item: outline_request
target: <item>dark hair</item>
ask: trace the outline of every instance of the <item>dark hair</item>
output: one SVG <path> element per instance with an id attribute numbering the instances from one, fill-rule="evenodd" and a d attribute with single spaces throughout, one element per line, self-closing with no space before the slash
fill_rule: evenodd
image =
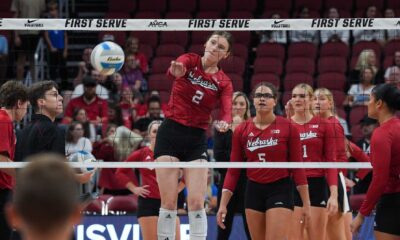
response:
<path id="1" fill-rule="evenodd" d="M 79 195 L 78 186 L 76 181 L 74 172 L 65 162 L 65 156 L 54 154 L 39 154 L 28 157 L 26 160 L 29 164 L 24 168 L 19 171 L 14 190 L 12 202 L 16 212 L 29 226 L 37 232 L 46 233 L 51 232 L 61 224 L 65 224 L 67 220 L 73 213 L 79 209 Z"/>
<path id="2" fill-rule="evenodd" d="M 54 87 L 54 88 L 58 89 L 58 85 L 54 81 L 48 80 L 44 81 L 42 81 L 34 83 L 29 89 L 29 97 L 30 103 L 33 108 L 33 111 L 36 112 L 39 110 L 37 101 L 42 98 L 45 98 L 45 93 L 50 90 Z"/>
<path id="3" fill-rule="evenodd" d="M 67 143 L 71 143 L 73 141 L 72 130 L 73 132 L 78 124 L 82 125 L 83 128 L 83 124 L 80 122 L 75 122 L 77 121 L 73 122 L 68 126 L 67 131 L 65 137 L 65 139 Z"/>
<path id="4" fill-rule="evenodd" d="M 365 80 L 364 76 L 365 72 L 365 70 L 370 70 L 372 74 L 372 78 L 371 83 L 372 85 L 375 81 L 375 76 L 374 69 L 372 67 L 366 66 L 368 67 L 365 67 L 361 69 L 360 70 L 360 76 L 359 74 L 360 79 L 360 83 L 363 83 Z"/>
<path id="5" fill-rule="evenodd" d="M 161 108 L 161 101 L 160 97 L 156 95 L 152 95 L 152 97 L 151 95 L 147 101 L 147 106 L 151 105 L 150 104 L 150 103 L 155 102 L 159 103 L 159 104 Z"/>
<path id="6" fill-rule="evenodd" d="M 83 108 L 75 108 L 73 112 L 73 121 L 76 121 L 82 124 L 84 131 L 84 137 L 88 138 L 89 140 L 90 138 L 90 122 L 88 120 L 84 122 L 79 122 L 76 118 L 78 114 L 81 110 L 84 110 L 86 113 L 87 114 L 86 110 Z"/>
<path id="7" fill-rule="evenodd" d="M 263 86 L 269 88 L 271 90 L 275 100 L 277 99 L 277 95 L 278 93 L 277 89 L 275 85 L 269 82 L 261 82 L 259 83 L 253 88 L 252 95 L 254 98 L 254 95 L 257 89 Z"/>
<path id="8" fill-rule="evenodd" d="M 375 98 L 376 101 L 381 100 L 386 103 L 386 104 L 390 111 L 395 112 L 396 110 L 400 110 L 400 90 L 391 84 L 380 84 L 373 88 L 373 89 L 371 93 Z"/>
<path id="9" fill-rule="evenodd" d="M 227 40 L 229 47 L 228 45 L 228 49 L 227 52 L 231 53 L 232 52 L 232 48 L 234 41 L 233 35 L 230 33 L 226 31 L 215 31 L 213 32 L 208 36 L 207 41 L 214 35 L 217 35 L 223 37 Z"/>
<path id="10" fill-rule="evenodd" d="M 109 102 L 108 104 L 108 108 L 109 110 L 112 109 L 115 111 L 115 118 L 113 119 L 108 119 L 108 123 L 112 123 L 118 126 L 120 126 L 124 125 L 124 121 L 123 119 L 121 107 L 120 108 L 119 104 L 113 102 Z"/>
<path id="11" fill-rule="evenodd" d="M 11 108 L 17 105 L 17 104 L 19 100 L 23 102 L 25 102 L 29 100 L 28 93 L 28 88 L 19 81 L 11 80 L 3 84 L 0 89 L 0 107 Z"/>

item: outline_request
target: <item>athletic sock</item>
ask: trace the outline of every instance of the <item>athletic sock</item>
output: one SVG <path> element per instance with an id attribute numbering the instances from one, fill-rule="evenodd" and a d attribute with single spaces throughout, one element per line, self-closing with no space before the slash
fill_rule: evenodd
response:
<path id="1" fill-rule="evenodd" d="M 206 214 L 205 209 L 201 209 L 203 210 L 193 211 L 189 211 L 188 215 L 189 217 L 190 228 L 189 230 L 190 236 L 190 240 L 205 240 L 207 236 L 207 218 Z"/>
<path id="2" fill-rule="evenodd" d="M 158 222 L 157 228 L 157 232 L 158 240 L 175 240 L 176 230 L 176 224 L 177 210 L 170 210 L 162 208 L 160 208 Z"/>

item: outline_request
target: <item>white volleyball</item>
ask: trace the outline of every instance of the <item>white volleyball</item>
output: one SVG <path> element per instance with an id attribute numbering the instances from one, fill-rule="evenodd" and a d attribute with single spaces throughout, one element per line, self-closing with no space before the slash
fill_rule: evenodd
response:
<path id="1" fill-rule="evenodd" d="M 93 162 L 97 162 L 97 161 L 94 155 L 86 151 L 79 151 L 75 153 L 74 153 L 69 156 L 69 161 L 71 162 L 88 163 Z M 85 172 L 93 170 L 95 168 L 89 168 L 83 167 L 81 168 L 80 168 L 82 172 Z"/>
<path id="2" fill-rule="evenodd" d="M 108 40 L 97 45 L 93 50 L 91 54 L 91 65 L 102 74 L 106 75 L 110 75 L 120 70 L 123 66 L 125 57 L 123 49 L 117 44 Z"/>

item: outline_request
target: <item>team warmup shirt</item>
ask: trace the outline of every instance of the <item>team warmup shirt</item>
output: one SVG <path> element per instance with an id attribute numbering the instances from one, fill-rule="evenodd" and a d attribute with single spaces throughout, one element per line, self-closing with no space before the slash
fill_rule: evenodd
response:
<path id="1" fill-rule="evenodd" d="M 174 81 L 169 102 L 165 114 L 166 118 L 171 119 L 185 126 L 207 129 L 210 123 L 210 115 L 220 99 L 220 113 L 219 120 L 223 120 L 229 123 L 231 122 L 232 96 L 233 92 L 232 82 L 226 74 L 221 69 L 217 73 L 211 74 L 205 73 L 202 66 L 201 57 L 196 54 L 190 53 L 179 56 L 176 61 L 182 63 L 186 67 L 186 72 L 184 76 L 180 78 L 175 78 L 171 73 L 169 68 L 167 76 Z"/>
<path id="2" fill-rule="evenodd" d="M 235 130 L 233 134 L 232 141 L 231 161 L 242 162 L 246 159 L 249 162 L 302 162 L 301 150 L 301 146 L 298 129 L 288 120 L 277 115 L 275 121 L 270 124 L 266 129 L 262 130 L 256 127 L 252 118 L 240 124 Z M 247 168 L 247 178 L 258 183 L 271 183 L 283 178 L 289 177 L 290 173 L 289 169 L 259 168 Z M 225 179 L 223 188 L 228 190 L 234 192 L 238 180 L 240 176 L 241 169 L 228 169 Z M 293 175 L 296 185 L 306 185 L 307 183 L 304 169 L 293 169 Z"/>
<path id="3" fill-rule="evenodd" d="M 331 123 L 325 119 L 315 116 L 308 122 L 303 124 L 298 124 L 292 120 L 292 122 L 297 128 L 299 132 L 302 149 L 301 154 L 304 162 L 335 162 L 336 160 L 335 134 Z M 305 172 L 307 177 L 322 177 L 326 176 L 327 180 L 329 186 L 336 185 L 338 180 L 337 173 L 337 169 L 323 169 L 313 168 L 311 169 L 306 169 Z"/>
<path id="4" fill-rule="evenodd" d="M 349 152 L 352 158 L 359 162 L 370 162 L 370 160 L 369 156 L 365 154 L 365 153 L 362 149 L 352 142 L 349 142 L 350 146 L 349 147 Z M 371 170 L 369 169 L 360 169 L 355 176 L 361 180 L 365 178 Z"/>
<path id="5" fill-rule="evenodd" d="M 141 178 L 141 186 L 147 185 L 150 187 L 146 188 L 151 192 L 146 196 L 149 198 L 160 199 L 160 194 L 159 189 L 156 178 L 156 174 L 155 169 L 141 168 L 139 170 Z M 126 160 L 126 162 L 154 162 L 154 153 L 147 147 L 145 147 L 132 153 Z M 132 169 L 128 168 L 118 168 L 116 174 L 118 179 L 119 178 L 121 183 L 125 186 L 128 182 L 132 181 L 130 176 L 132 171 Z"/>
<path id="6" fill-rule="evenodd" d="M 9 159 L 14 160 L 15 147 L 16 141 L 16 137 L 14 132 L 13 123 L 11 119 L 6 111 L 0 109 L 0 154 L 9 158 Z M 12 189 L 14 184 L 13 178 L 9 175 L 1 171 L 0 172 L 0 189 Z"/>
<path id="7" fill-rule="evenodd" d="M 400 192 L 400 119 L 393 117 L 393 118 L 385 122 L 375 129 L 371 138 L 371 163 L 373 167 L 373 177 L 364 201 L 360 209 L 360 213 L 364 216 L 369 215 L 382 195 L 383 194 L 397 193 Z"/>

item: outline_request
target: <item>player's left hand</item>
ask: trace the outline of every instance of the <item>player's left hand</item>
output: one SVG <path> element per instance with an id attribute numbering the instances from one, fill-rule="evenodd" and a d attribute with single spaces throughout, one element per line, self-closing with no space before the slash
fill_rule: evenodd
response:
<path id="1" fill-rule="evenodd" d="M 335 215 L 338 211 L 338 201 L 337 196 L 332 196 L 328 199 L 327 206 L 328 214 L 331 216 Z"/>
<path id="2" fill-rule="evenodd" d="M 214 124 L 215 128 L 220 132 L 226 132 L 229 130 L 230 126 L 231 125 L 226 122 L 227 121 L 220 120 L 222 121 L 215 121 Z"/>
<path id="3" fill-rule="evenodd" d="M 351 233 L 352 232 L 355 236 L 358 233 L 361 226 L 364 220 L 364 216 L 362 216 L 359 212 L 352 222 L 350 226 Z"/>

